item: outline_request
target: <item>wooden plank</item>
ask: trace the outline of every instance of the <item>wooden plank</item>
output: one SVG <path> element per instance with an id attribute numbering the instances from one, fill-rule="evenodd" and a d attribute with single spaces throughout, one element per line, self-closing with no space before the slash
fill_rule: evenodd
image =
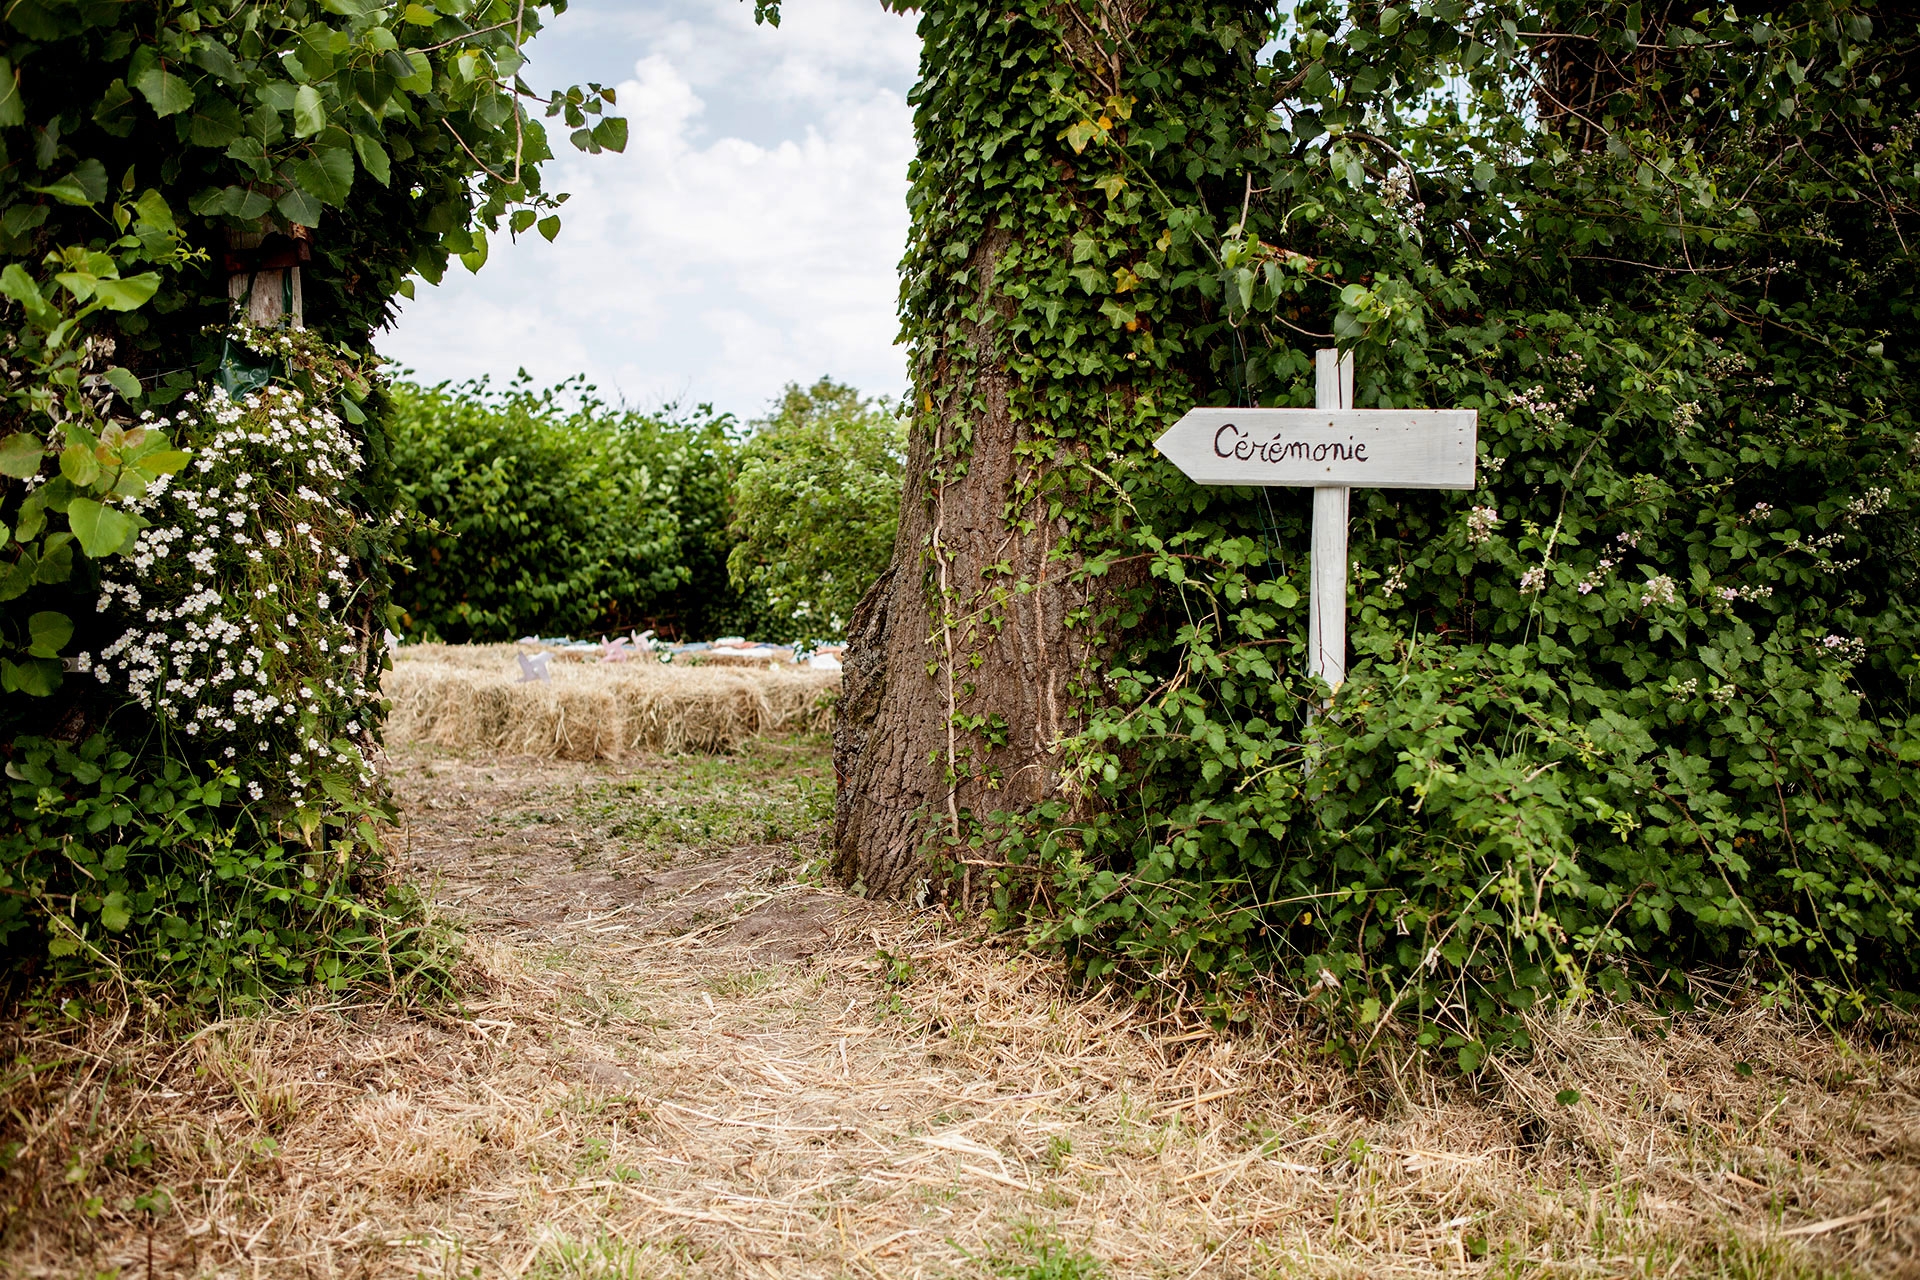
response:
<path id="1" fill-rule="evenodd" d="M 1314 487 L 1310 553 L 1308 670 L 1336 691 L 1344 681 L 1345 669 L 1350 487 L 1321 484 Z M 1316 418 L 1352 409 L 1355 358 L 1329 348 L 1316 352 Z"/>
<path id="2" fill-rule="evenodd" d="M 1475 486 L 1477 412 L 1470 410 L 1277 409 L 1206 407 L 1192 409 L 1155 442 L 1158 449 L 1195 482 L 1208 485 L 1327 486 L 1472 490 Z"/>

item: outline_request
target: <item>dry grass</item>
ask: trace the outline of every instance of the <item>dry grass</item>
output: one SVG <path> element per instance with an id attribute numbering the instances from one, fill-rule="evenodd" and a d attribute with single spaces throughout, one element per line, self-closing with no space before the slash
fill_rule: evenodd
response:
<path id="1" fill-rule="evenodd" d="M 639 752 L 727 751 L 759 735 L 780 730 L 824 730 L 830 718 L 831 697 L 839 688 L 838 673 L 780 664 L 741 666 L 663 664 L 641 657 L 618 663 L 586 662 L 555 654 L 549 680 L 520 683 L 515 645 L 423 645 L 404 648 L 382 687 L 392 704 L 386 735 L 392 745 L 423 744 L 466 753 L 530 755 L 566 760 L 620 760 Z"/>
<path id="2" fill-rule="evenodd" d="M 760 843 L 739 833 L 817 807 L 825 767 L 819 744 L 780 739 L 733 758 L 643 759 L 631 767 L 406 755 L 399 771 L 415 867 L 469 923 L 470 1007 L 459 1017 L 320 1003 L 167 1041 L 104 1020 L 9 1033 L 0 1142 L 16 1143 L 0 1272 L 79 1275 L 165 1276 L 879 1276 L 1158 1277 L 1470 1275 L 1799 1277 L 1920 1275 L 1920 1053 L 1913 1043 L 1839 1039 L 1754 1006 L 1659 1024 L 1639 1010 L 1541 1018 L 1535 1059 L 1505 1064 L 1480 1088 L 1416 1073 L 1357 1077 L 1313 1052 L 1311 1029 L 1288 1012 L 1232 1038 L 1105 994 L 1073 991 L 1057 963 L 978 936 L 942 915 L 855 900 L 810 880 L 818 837 Z M 683 818 L 697 808 L 724 834 L 711 843 Z M 172 1199 L 158 1215 L 132 1206 L 159 1185 Z"/>

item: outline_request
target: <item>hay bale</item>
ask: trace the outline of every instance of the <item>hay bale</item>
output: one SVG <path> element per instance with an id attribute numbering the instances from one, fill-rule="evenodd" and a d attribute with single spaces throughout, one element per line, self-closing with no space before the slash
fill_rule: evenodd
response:
<path id="1" fill-rule="evenodd" d="M 839 673 L 783 664 L 681 667 L 638 657 L 621 663 L 553 661 L 549 681 L 519 682 L 516 645 L 418 645 L 402 649 L 382 685 L 390 704 L 386 735 L 389 744 L 420 743 L 454 751 L 529 755 L 566 760 L 614 760 L 639 752 L 725 752 L 760 734 L 783 730 L 823 731 L 831 725 L 831 702 L 839 687 Z"/>

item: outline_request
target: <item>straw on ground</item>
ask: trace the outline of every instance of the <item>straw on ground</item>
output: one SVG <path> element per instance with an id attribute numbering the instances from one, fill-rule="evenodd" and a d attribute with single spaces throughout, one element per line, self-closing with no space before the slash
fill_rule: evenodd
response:
<path id="1" fill-rule="evenodd" d="M 567 760 L 619 760 L 643 751 L 725 751 L 769 731 L 827 729 L 839 674 L 780 662 L 751 667 L 660 663 L 644 653 L 618 663 L 561 659 L 549 662 L 549 680 L 521 681 L 513 645 L 419 645 L 402 648 L 382 686 L 392 705 L 385 732 L 390 744 L 418 743 L 460 751 L 542 756 Z"/>
<path id="2" fill-rule="evenodd" d="M 726 757 L 644 757 L 622 765 L 400 753 L 408 865 L 469 928 L 466 1010 L 425 1014 L 354 1001 L 226 1022 L 177 1041 L 113 1017 L 8 1028 L 6 1274 L 300 1276 L 1198 1277 L 1439 1275 L 1874 1276 L 1912 1274 L 1920 1251 L 1920 1058 L 1911 1042 L 1837 1037 L 1747 1002 L 1727 1012 L 1662 1020 L 1641 1008 L 1539 1018 L 1534 1059 L 1501 1063 L 1481 1088 L 1413 1071 L 1354 1074 L 1315 1051 L 1314 1027 L 1291 1013 L 1221 1034 L 1193 1017 L 1070 986 L 1059 963 L 929 912 L 853 899 L 817 877 L 830 777 L 820 739 L 779 738 Z"/>

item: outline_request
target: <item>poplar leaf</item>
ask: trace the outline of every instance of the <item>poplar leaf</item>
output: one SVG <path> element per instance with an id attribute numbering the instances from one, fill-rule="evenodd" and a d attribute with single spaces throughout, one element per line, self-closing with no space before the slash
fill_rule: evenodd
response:
<path id="1" fill-rule="evenodd" d="M 156 61 L 132 77 L 131 84 L 147 100 L 157 116 L 164 118 L 188 109 L 194 102 L 193 92 L 184 80 L 168 71 Z"/>
<path id="2" fill-rule="evenodd" d="M 38 437 L 26 432 L 17 432 L 0 440 L 0 474 L 18 479 L 25 479 L 38 473 L 44 457 L 44 447 Z"/>
<path id="3" fill-rule="evenodd" d="M 293 101 L 294 133 L 296 137 L 311 137 L 323 131 L 327 123 L 325 107 L 318 89 L 311 85 L 301 85 L 295 93 Z"/>
<path id="4" fill-rule="evenodd" d="M 57 658 L 60 652 L 72 638 L 74 626 L 67 614 L 55 611 L 40 611 L 31 615 L 28 620 L 28 628 L 31 656 L 43 658 Z"/>
<path id="5" fill-rule="evenodd" d="M 67 512 L 69 525 L 86 555 L 94 559 L 100 559 L 117 552 L 135 531 L 133 520 L 126 514 L 89 498 L 74 498 Z"/>

